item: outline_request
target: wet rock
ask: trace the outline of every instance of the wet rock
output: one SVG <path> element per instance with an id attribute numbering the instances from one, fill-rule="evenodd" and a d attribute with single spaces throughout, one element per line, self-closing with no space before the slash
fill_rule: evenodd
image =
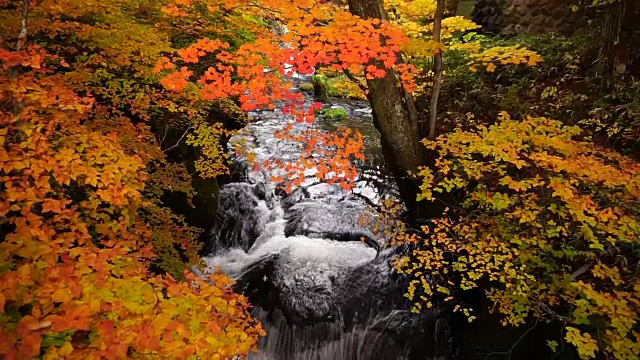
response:
<path id="1" fill-rule="evenodd" d="M 306 187 L 299 187 L 295 189 L 289 194 L 283 193 L 282 196 L 281 204 L 284 209 L 288 209 L 297 203 L 310 198 L 310 195 Z"/>
<path id="2" fill-rule="evenodd" d="M 226 248 L 238 247 L 247 251 L 262 232 L 269 221 L 271 212 L 266 200 L 263 188 L 244 183 L 231 183 L 224 185 L 219 194 L 219 205 L 214 226 L 211 232 L 212 237 L 217 240 L 209 243 L 208 253 L 216 253 Z"/>
<path id="3" fill-rule="evenodd" d="M 375 231 L 375 207 L 383 198 L 397 198 L 397 192 L 381 169 L 383 165 L 362 164 L 354 191 L 346 191 L 338 185 L 319 182 L 310 169 L 302 186 L 287 194 L 281 184 L 270 181 L 275 176 L 283 176 L 278 170 L 256 169 L 246 158 L 247 151 L 253 153 L 255 162 L 294 161 L 301 157 L 300 144 L 276 138 L 275 133 L 291 122 L 295 131 L 303 131 L 312 125 L 293 122 L 279 111 L 259 111 L 251 115 L 255 119 L 230 141 L 246 151 L 241 155 L 236 154 L 230 145 L 230 154 L 234 163 L 238 164 L 236 176 L 244 182 L 225 184 L 220 191 L 220 203 L 216 217 L 216 224 L 211 233 L 210 255 L 204 258 L 209 268 L 202 275 L 220 269 L 237 282 L 236 291 L 243 292 L 257 309 L 268 334 L 260 343 L 260 351 L 252 359 L 295 360 L 411 359 L 408 343 L 420 359 L 433 350 L 428 348 L 433 343 L 425 340 L 434 324 L 426 321 L 424 315 L 410 317 L 401 281 L 393 275 L 391 259 L 396 249 L 383 249 L 385 239 Z M 366 149 L 379 149 L 379 136 L 367 114 L 370 110 L 365 103 L 354 102 L 347 104 L 334 103 L 330 106 L 343 108 L 350 115 L 349 119 L 313 124 L 325 131 L 333 131 L 340 123 L 364 130 Z M 378 153 L 370 153 L 375 160 Z"/>
<path id="4" fill-rule="evenodd" d="M 371 211 L 367 211 L 363 204 L 352 200 L 344 200 L 333 203 L 325 203 L 306 201 L 298 203 L 289 208 L 285 213 L 286 226 L 285 231 L 285 236 L 302 235 L 314 238 L 329 238 L 341 241 L 361 241 L 377 250 L 383 245 L 384 240 L 377 235 L 373 233 L 372 229 L 375 225 L 375 219 Z"/>

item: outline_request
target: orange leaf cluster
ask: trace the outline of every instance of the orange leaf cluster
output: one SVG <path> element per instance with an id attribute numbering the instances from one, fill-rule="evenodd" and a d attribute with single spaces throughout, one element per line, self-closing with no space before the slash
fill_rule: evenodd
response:
<path id="1" fill-rule="evenodd" d="M 173 65 L 168 66 L 166 58 L 155 68 L 166 70 L 164 85 L 167 89 L 181 91 L 185 86 L 185 79 L 197 83 L 202 97 L 209 100 L 230 97 L 239 97 L 244 110 L 269 107 L 276 101 L 288 100 L 290 86 L 283 77 L 292 73 L 311 74 L 319 67 L 329 67 L 339 70 L 348 69 L 356 73 L 363 72 L 367 78 L 374 79 L 397 73 L 408 88 L 416 87 L 412 82 L 414 69 L 411 65 L 395 66 L 402 46 L 409 41 L 400 26 L 376 19 L 366 20 L 352 15 L 342 7 L 323 1 L 293 1 L 285 3 L 265 0 L 255 2 L 248 6 L 244 2 L 233 0 L 221 0 L 209 6 L 216 9 L 225 9 L 226 14 L 237 12 L 249 17 L 264 18 L 286 25 L 287 32 L 281 35 L 276 32 L 263 33 L 253 41 L 245 43 L 233 51 L 229 44 L 216 40 L 203 39 L 179 51 L 172 61 Z M 186 72 L 171 70 L 181 64 L 204 62 L 209 64 L 202 75 L 185 77 Z M 172 5 L 184 12 L 198 14 L 198 6 L 189 2 L 179 1 Z M 298 112 L 298 116 L 306 116 L 305 112 Z"/>
<path id="2" fill-rule="evenodd" d="M 307 170 L 312 170 L 312 176 L 321 181 L 331 184 L 337 184 L 345 190 L 353 189 L 353 182 L 358 176 L 357 169 L 352 162 L 356 160 L 365 160 L 362 151 L 364 147 L 364 140 L 360 133 L 351 129 L 342 129 L 341 133 L 327 132 L 311 129 L 300 132 L 294 131 L 292 127 L 288 126 L 283 131 L 275 133 L 277 138 L 298 143 L 302 146 L 302 157 L 296 162 L 286 162 L 278 159 L 271 163 L 256 164 L 257 168 L 261 166 L 273 172 L 284 171 L 285 175 L 273 177 L 272 181 L 282 183 L 285 187 L 287 192 L 291 192 L 295 187 L 300 187 L 305 180 Z"/>
<path id="3" fill-rule="evenodd" d="M 145 163 L 155 154 L 145 151 L 154 147 L 138 145 L 148 140 L 147 134 L 124 117 L 110 115 L 93 97 L 79 95 L 66 84 L 64 75 L 44 65 L 61 61 L 34 46 L 16 55 L 3 50 L 0 59 L 6 67 L 17 64 L 30 67 L 21 69 L 13 68 L 0 74 L 0 196 L 0 225 L 4 234 L 0 246 L 0 355 L 8 359 L 47 358 L 118 359 L 143 356 L 183 359 L 190 358 L 227 358 L 248 353 L 264 332 L 250 316 L 245 298 L 232 292 L 230 280 L 223 275 L 215 275 L 207 282 L 186 271 L 186 282 L 177 282 L 170 276 L 155 276 L 147 270 L 154 254 L 150 245 L 158 230 L 148 225 L 140 210 L 150 211 L 143 192 L 149 179 Z M 132 144 L 126 141 L 130 136 L 138 140 Z"/>
<path id="4" fill-rule="evenodd" d="M 161 82 L 166 89 L 178 92 L 197 91 L 203 100 L 238 98 L 243 109 L 249 111 L 261 108 L 273 108 L 276 102 L 285 102 L 284 113 L 301 122 L 311 123 L 314 119 L 314 108 L 305 108 L 302 95 L 290 92 L 291 85 L 286 78 L 294 73 L 311 74 L 319 67 L 350 70 L 372 79 L 398 75 L 409 92 L 416 88 L 413 82 L 416 68 L 407 64 L 396 64 L 402 47 L 409 42 L 402 28 L 394 24 L 376 19 L 362 19 L 352 15 L 345 8 L 327 1 L 301 0 L 287 2 L 263 0 L 250 3 L 234 0 L 221 0 L 208 3 L 207 15 L 218 14 L 222 17 L 259 18 L 282 24 L 287 30 L 270 32 L 256 31 L 255 39 L 236 46 L 217 40 L 201 39 L 178 51 L 173 57 L 160 59 L 155 69 L 165 76 Z M 332 183 L 339 183 L 348 190 L 357 174 L 350 160 L 362 158 L 362 135 L 348 132 L 340 134 L 326 134 L 318 131 L 296 134 L 280 132 L 281 137 L 303 144 L 303 155 L 294 163 L 273 163 L 265 166 L 284 170 L 288 190 L 303 183 L 305 170 L 314 169 L 316 178 Z M 199 5 L 188 1 L 172 1 L 165 12 L 174 21 L 182 21 L 177 18 L 191 17 L 194 24 L 199 16 L 204 16 Z M 205 70 L 192 73 L 188 69 L 197 67 Z M 312 156 L 312 152 L 319 152 L 321 156 Z M 187 89 L 189 83 L 196 85 Z"/>

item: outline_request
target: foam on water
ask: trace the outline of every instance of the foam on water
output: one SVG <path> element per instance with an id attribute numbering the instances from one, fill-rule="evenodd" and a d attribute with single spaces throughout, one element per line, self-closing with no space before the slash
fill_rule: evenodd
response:
<path id="1" fill-rule="evenodd" d="M 203 259 L 207 265 L 206 273 L 219 269 L 238 282 L 238 291 L 244 291 L 255 306 L 253 315 L 262 321 L 268 335 L 260 341 L 258 352 L 249 356 L 252 360 L 355 360 L 429 358 L 430 340 L 421 340 L 412 347 L 407 344 L 416 339 L 432 339 L 422 317 L 411 314 L 391 270 L 392 249 L 382 250 L 386 239 L 376 235 L 373 222 L 360 223 L 360 218 L 373 219 L 373 206 L 385 198 L 397 198 L 395 189 L 381 169 L 379 153 L 370 153 L 374 161 L 361 169 L 353 191 L 347 191 L 338 186 L 319 182 L 313 177 L 315 170 L 308 168 L 303 186 L 287 196 L 279 193 L 271 177 L 282 173 L 249 167 L 246 157 L 237 156 L 232 150 L 236 143 L 253 153 L 257 162 L 298 159 L 302 151 L 299 144 L 276 138 L 275 133 L 291 122 L 295 131 L 303 131 L 312 125 L 332 132 L 335 122 L 324 124 L 321 119 L 313 125 L 295 122 L 277 110 L 252 112 L 253 121 L 231 139 L 229 148 L 233 162 L 240 167 L 242 182 L 225 184 L 220 191 L 220 205 L 208 248 L 211 253 Z M 355 108 L 342 104 L 351 115 L 359 118 L 348 123 L 371 132 L 370 109 Z"/>

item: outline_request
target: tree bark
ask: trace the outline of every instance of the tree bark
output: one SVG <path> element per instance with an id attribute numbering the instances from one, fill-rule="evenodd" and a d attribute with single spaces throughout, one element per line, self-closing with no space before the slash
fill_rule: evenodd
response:
<path id="1" fill-rule="evenodd" d="M 418 185 L 409 173 L 415 174 L 423 162 L 424 151 L 420 142 L 420 131 L 414 99 L 403 87 L 392 69 L 388 69 L 385 77 L 379 79 L 367 80 L 368 92 L 367 96 L 372 108 L 374 124 L 380 133 L 383 152 L 388 167 L 394 175 L 404 202 L 415 217 L 417 208 L 416 196 L 419 189 Z M 386 20 L 387 16 L 383 6 L 383 0 L 348 0 L 349 9 L 351 13 L 365 19 L 374 18 Z"/>
<path id="2" fill-rule="evenodd" d="M 28 30 L 28 18 L 30 7 L 30 0 L 23 0 L 23 13 L 21 23 L 21 30 L 18 37 L 16 47 L 16 51 L 20 51 L 25 44 L 27 40 Z"/>
<path id="3" fill-rule="evenodd" d="M 436 134 L 437 108 L 440 90 L 441 89 L 443 66 L 442 53 L 440 50 L 434 57 L 434 76 L 433 87 L 431 97 L 429 126 L 428 139 L 434 139 Z M 437 0 L 437 6 L 434 18 L 434 26 L 433 37 L 434 41 L 441 42 L 441 35 L 442 21 L 444 17 L 445 5 L 445 0 Z"/>
<path id="4" fill-rule="evenodd" d="M 600 50 L 598 66 L 598 75 L 602 78 L 601 86 L 601 90 L 607 90 L 614 74 L 615 56 L 616 47 L 618 46 L 622 22 L 624 16 L 625 4 L 625 0 L 617 0 L 609 5 L 605 11 L 604 16 L 604 22 L 600 38 Z"/>
<path id="5" fill-rule="evenodd" d="M 21 51 L 26 44 L 27 40 L 28 32 L 28 20 L 30 8 L 30 0 L 23 0 L 22 14 L 21 25 L 21 29 L 19 34 L 17 38 L 15 51 Z M 13 113 L 17 115 L 22 111 L 23 105 L 23 101 L 13 98 L 12 97 L 13 109 Z M 8 69 L 8 76 L 10 80 L 12 80 L 18 77 L 20 73 L 20 66 L 13 66 Z M 2 39 L 0 36 L 0 43 Z"/>

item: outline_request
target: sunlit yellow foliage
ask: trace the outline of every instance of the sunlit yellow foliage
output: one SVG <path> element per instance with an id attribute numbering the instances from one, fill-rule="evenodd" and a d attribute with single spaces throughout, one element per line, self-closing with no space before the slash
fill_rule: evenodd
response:
<path id="1" fill-rule="evenodd" d="M 428 58 L 432 57 L 438 53 L 447 50 L 447 45 L 436 41 L 431 39 L 420 38 L 416 38 L 411 41 L 405 48 L 407 55 L 417 59 L 421 59 Z"/>
<path id="2" fill-rule="evenodd" d="M 480 52 L 470 54 L 471 61 L 469 63 L 470 67 L 474 72 L 478 66 L 486 67 L 487 72 L 492 72 L 496 70 L 496 65 L 517 65 L 521 64 L 525 65 L 534 66 L 542 62 L 542 58 L 535 52 L 519 46 L 495 46 Z M 473 47 L 469 47 L 463 48 L 462 46 L 458 49 L 475 50 Z"/>
<path id="3" fill-rule="evenodd" d="M 448 42 L 440 43 L 434 41 L 430 39 L 433 31 L 433 26 L 432 22 L 436 9 L 436 0 L 419 0 L 410 2 L 393 0 L 385 2 L 386 7 L 389 12 L 391 20 L 400 24 L 411 40 L 404 50 L 409 57 L 422 58 L 430 57 L 439 52 L 447 49 L 449 45 Z M 460 33 L 479 28 L 479 26 L 472 21 L 461 16 L 452 16 L 443 19 L 442 24 L 441 36 L 443 40 L 449 40 L 456 33 Z"/>
<path id="4" fill-rule="evenodd" d="M 443 19 L 442 24 L 442 37 L 445 39 L 452 37 L 455 34 L 477 29 L 481 27 L 469 19 L 459 16 L 451 16 Z M 431 29 L 428 30 L 431 31 Z"/>
<path id="5" fill-rule="evenodd" d="M 430 200 L 438 193 L 456 193 L 463 197 L 462 208 L 452 210 L 423 228 L 425 237 L 406 237 L 400 241 L 417 244 L 418 248 L 406 257 L 397 260 L 396 268 L 411 278 L 407 296 L 414 301 L 418 310 L 438 297 L 447 301 L 455 298 L 455 292 L 476 288 L 481 280 L 491 283 L 487 294 L 493 310 L 503 315 L 503 324 L 519 326 L 532 317 L 566 323 L 565 341 L 574 345 L 582 358 L 637 359 L 640 352 L 638 324 L 640 305 L 640 288 L 636 268 L 640 258 L 636 250 L 640 242 L 640 165 L 618 154 L 575 139 L 581 133 L 579 128 L 562 126 L 559 122 L 543 118 L 511 119 L 503 112 L 501 121 L 495 125 L 472 132 L 459 131 L 424 143 L 438 154 L 435 170 L 423 168 L 420 175 L 423 179 L 421 199 Z"/>
<path id="6" fill-rule="evenodd" d="M 389 1 L 385 1 L 385 6 L 392 21 L 399 23 L 411 38 L 421 38 L 425 36 L 430 36 L 433 30 L 433 26 L 432 22 L 436 11 L 436 0 L 422 0 L 412 1 L 393 0 Z M 480 27 L 472 21 L 462 16 L 449 16 L 442 20 L 442 33 L 441 35 L 443 39 L 451 38 L 454 34 L 476 29 Z"/>
<path id="7" fill-rule="evenodd" d="M 391 0 L 384 3 L 392 21 L 399 24 L 411 39 L 403 48 L 407 58 L 411 61 L 421 62 L 449 49 L 463 51 L 469 54 L 470 60 L 468 65 L 470 70 L 475 72 L 481 65 L 489 72 L 495 71 L 498 65 L 523 65 L 534 66 L 543 60 L 536 53 L 521 47 L 495 47 L 484 50 L 478 40 L 472 40 L 461 44 L 454 36 L 481 27 L 472 21 L 461 16 L 451 16 L 443 18 L 441 26 L 441 42 L 434 41 L 431 37 L 433 33 L 433 20 L 436 9 L 436 0 L 427 0 L 409 1 Z M 415 88 L 414 94 L 422 93 L 422 89 Z"/>
<path id="8" fill-rule="evenodd" d="M 567 332 L 565 337 L 566 341 L 572 344 L 576 347 L 581 358 L 596 358 L 596 352 L 598 349 L 598 344 L 596 340 L 588 333 L 582 334 L 578 329 L 571 327 L 567 327 Z"/>
<path id="9" fill-rule="evenodd" d="M 432 19 L 436 11 L 436 0 L 418 0 L 414 1 L 396 0 L 387 0 L 385 3 L 386 8 L 392 18 L 397 19 L 403 19 L 415 22 Z"/>
<path id="10" fill-rule="evenodd" d="M 366 98 L 366 93 L 356 84 L 351 81 L 344 79 L 335 82 L 332 86 L 332 90 L 341 95 L 348 98 L 353 98 L 365 100 Z"/>
<path id="11" fill-rule="evenodd" d="M 321 68 L 316 71 L 317 74 L 323 75 L 329 78 L 327 83 L 329 92 L 331 96 L 335 96 L 347 98 L 366 99 L 366 94 L 362 88 L 366 85 L 364 82 L 356 83 L 350 80 L 339 71 L 329 68 Z"/>
<path id="12" fill-rule="evenodd" d="M 194 132 L 187 135 L 187 139 L 186 143 L 200 149 L 202 156 L 196 160 L 195 165 L 196 169 L 201 177 L 206 178 L 214 178 L 220 175 L 229 173 L 225 161 L 228 157 L 221 145 L 223 140 L 221 138 L 226 132 L 220 123 L 210 124 L 202 120 L 194 123 Z"/>

